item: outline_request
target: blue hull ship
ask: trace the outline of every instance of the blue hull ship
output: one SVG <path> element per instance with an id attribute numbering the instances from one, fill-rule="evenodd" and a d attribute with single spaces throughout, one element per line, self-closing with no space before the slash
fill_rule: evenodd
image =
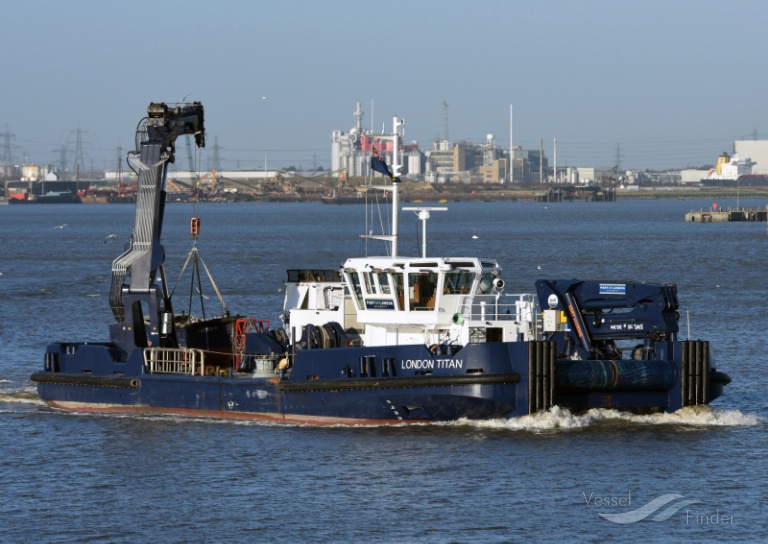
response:
<path id="1" fill-rule="evenodd" d="M 391 233 L 366 236 L 384 241 L 386 256 L 353 257 L 337 270 L 296 268 L 288 271 L 281 327 L 272 329 L 267 322 L 231 313 L 207 319 L 174 312 L 171 294 L 165 282 L 164 253 L 160 240 L 164 206 L 166 165 L 173 160 L 176 137 L 192 134 L 198 146 L 204 146 L 203 106 L 199 103 L 173 106 L 153 102 L 137 131 L 137 150 L 129 154 L 128 162 L 139 174 L 134 231 L 125 251 L 113 261 L 110 303 L 115 320 L 105 342 L 53 342 L 47 347 L 42 370 L 32 375 L 40 397 L 54 407 L 80 411 L 164 414 L 316 424 L 389 424 L 521 417 L 560 406 L 576 412 L 603 407 L 636 412 L 672 412 L 686 406 L 706 404 L 719 396 L 730 378 L 716 369 L 707 340 L 678 340 L 678 294 L 674 284 L 586 280 L 538 280 L 531 294 L 505 294 L 501 267 L 495 260 L 475 257 L 430 257 L 426 250 L 426 223 L 433 208 L 414 208 L 423 223 L 422 255 L 405 257 L 398 254 L 398 157 L 401 120 L 394 118 L 392 167 L 374 150 L 370 168 L 390 179 L 376 189 L 392 192 Z M 199 234 L 199 221 L 192 219 L 192 238 Z"/>

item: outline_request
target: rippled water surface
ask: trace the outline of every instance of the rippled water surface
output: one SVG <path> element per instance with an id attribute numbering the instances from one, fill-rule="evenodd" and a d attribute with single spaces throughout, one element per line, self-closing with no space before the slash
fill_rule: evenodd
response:
<path id="1" fill-rule="evenodd" d="M 51 410 L 38 400 L 29 375 L 40 368 L 46 343 L 57 340 L 105 340 L 111 316 L 107 301 L 112 260 L 120 254 L 134 222 L 131 205 L 0 206 L 0 542 L 440 542 L 575 541 L 608 542 L 765 541 L 768 537 L 768 512 L 764 504 L 768 487 L 768 395 L 766 315 L 768 237 L 765 223 L 686 224 L 684 212 L 712 205 L 704 201 L 655 200 L 608 203 L 450 203 L 448 212 L 433 212 L 428 227 L 428 253 L 495 257 L 504 268 L 508 292 L 530 292 L 536 279 L 582 278 L 674 282 L 680 291 L 682 335 L 711 340 L 718 364 L 734 381 L 712 406 L 653 416 L 629 416 L 602 409 L 576 415 L 559 409 L 518 420 L 383 428 L 336 427 L 322 428 L 153 417 L 82 415 Z M 312 204 L 170 204 L 163 232 L 169 283 L 174 286 L 192 245 L 187 226 L 193 214 L 203 219 L 198 249 L 231 311 L 277 321 L 286 268 L 304 266 L 338 267 L 346 257 L 364 254 L 365 207 Z M 410 212 L 402 212 L 400 253 L 414 255 L 420 251 L 419 224 Z M 640 522 L 616 523 L 599 515 L 627 515 L 653 501 L 666 503 Z M 189 274 L 178 282 L 177 310 L 187 304 Z M 221 306 L 211 290 L 204 301 L 206 312 L 220 313 Z M 742 199 L 741 205 L 766 205 Z"/>

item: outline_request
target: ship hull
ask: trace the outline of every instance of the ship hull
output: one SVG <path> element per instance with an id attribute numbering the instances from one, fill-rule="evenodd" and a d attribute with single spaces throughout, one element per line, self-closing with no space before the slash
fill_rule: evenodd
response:
<path id="1" fill-rule="evenodd" d="M 290 376 L 260 371 L 257 375 L 229 372 L 212 376 L 145 373 L 137 352 L 126 363 L 109 359 L 109 346 L 51 344 L 46 370 L 33 375 L 40 398 L 56 408 L 85 412 L 147 414 L 318 425 L 374 425 L 497 419 L 519 417 L 558 406 L 578 412 L 594 408 L 614 408 L 637 412 L 672 412 L 686 404 L 682 376 L 686 372 L 678 362 L 680 349 L 669 342 L 669 360 L 632 363 L 591 361 L 587 362 L 553 361 L 553 352 L 537 361 L 533 342 L 472 344 L 452 354 L 432 355 L 424 346 L 324 349 L 306 350 L 297 356 Z M 705 402 L 717 397 L 723 387 L 713 378 L 696 386 L 708 388 Z"/>
<path id="2" fill-rule="evenodd" d="M 726 187 L 731 188 L 742 187 L 763 187 L 768 186 L 768 176 L 764 175 L 746 175 L 736 179 L 728 179 L 704 178 L 700 180 L 701 185 L 705 187 Z"/>
<path id="3" fill-rule="evenodd" d="M 8 204 L 78 204 L 82 203 L 81 199 L 76 195 L 67 193 L 62 195 L 42 195 L 32 199 L 26 199 L 12 198 L 8 199 Z"/>
<path id="4" fill-rule="evenodd" d="M 134 394 L 118 393 L 112 386 L 82 386 L 59 384 L 39 385 L 39 396 L 55 408 L 84 412 L 110 413 L 161 414 L 191 417 L 243 420 L 252 420 L 321 425 L 346 424 L 389 424 L 468 419 L 487 419 L 504 417 L 515 408 L 500 399 L 515 399 L 513 387 L 493 386 L 445 386 L 403 391 L 392 384 L 392 389 L 375 391 L 338 391 L 295 393 L 280 393 L 274 384 L 259 383 L 259 380 L 237 379 L 237 383 L 227 383 L 226 379 L 202 378 L 210 383 L 183 383 L 172 384 L 143 379 L 139 390 Z M 179 395 L 182 390 L 189 395 Z"/>

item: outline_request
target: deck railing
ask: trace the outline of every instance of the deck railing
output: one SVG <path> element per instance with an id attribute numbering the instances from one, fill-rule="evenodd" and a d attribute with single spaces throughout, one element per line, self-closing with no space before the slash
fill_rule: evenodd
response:
<path id="1" fill-rule="evenodd" d="M 465 320 L 472 321 L 503 320 L 509 320 L 519 322 L 529 322 L 535 320 L 535 301 L 533 295 L 529 294 L 509 295 L 502 295 L 491 294 L 487 295 L 462 296 L 459 305 L 459 312 Z"/>
<path id="2" fill-rule="evenodd" d="M 203 351 L 199 349 L 157 348 L 146 348 L 144 351 L 144 357 L 146 368 L 149 373 L 159 373 L 193 375 L 203 375 L 205 367 L 205 356 Z"/>

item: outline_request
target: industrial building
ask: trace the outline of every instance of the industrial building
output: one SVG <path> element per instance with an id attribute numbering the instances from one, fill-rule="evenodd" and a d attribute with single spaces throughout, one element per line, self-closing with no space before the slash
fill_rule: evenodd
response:
<path id="1" fill-rule="evenodd" d="M 590 184 L 612 179 L 623 186 L 649 184 L 698 184 L 710 175 L 710 169 L 687 169 L 662 173 L 618 172 L 614 169 L 587 167 L 561 166 L 554 173 L 543 149 L 524 149 L 520 146 L 513 146 L 511 150 L 498 146 L 493 134 L 487 134 L 483 143 L 477 144 L 466 141 L 451 141 L 447 136 L 447 118 L 445 134 L 434 141 L 429 150 L 423 151 L 416 140 L 401 144 L 400 154 L 402 165 L 399 174 L 412 180 L 423 180 L 430 183 L 535 184 L 541 183 L 570 184 Z M 322 173 L 324 177 L 337 177 L 341 180 L 372 177 L 371 157 L 375 149 L 388 164 L 392 164 L 393 134 L 375 134 L 363 127 L 363 113 L 359 101 L 354 112 L 355 124 L 350 130 L 334 130 L 331 135 L 331 169 Z M 30 193 L 42 191 L 43 182 L 53 182 L 55 174 L 66 171 L 66 165 L 57 168 L 53 165 L 14 165 L 11 155 L 10 136 L 6 131 L 0 163 L 0 182 L 12 182 L 11 190 L 25 190 Z M 222 171 L 217 167 L 205 174 L 220 179 L 249 184 L 275 183 L 288 176 L 301 180 L 319 176 L 319 171 L 290 173 L 278 168 L 266 169 L 266 163 L 264 169 Z M 768 140 L 735 140 L 731 155 L 753 161 L 752 175 L 768 177 Z M 200 174 L 192 171 L 191 162 L 188 171 L 180 166 L 170 169 L 169 178 L 187 185 Z M 91 185 L 113 184 L 121 173 L 107 170 L 102 179 L 100 173 L 90 173 Z M 218 163 L 217 143 L 214 147 L 214 160 Z M 712 164 L 718 159 L 713 153 Z"/>
<path id="2" fill-rule="evenodd" d="M 768 175 L 768 140 L 737 140 L 734 144 L 734 153 L 749 158 L 756 163 L 752 168 L 752 174 Z"/>
<path id="3" fill-rule="evenodd" d="M 548 162 L 541 150 L 529 151 L 513 147 L 514 160 L 512 164 L 514 171 L 510 172 L 510 151 L 497 146 L 493 134 L 488 134 L 484 143 L 479 145 L 466 142 L 452 142 L 447 139 L 434 141 L 431 149 L 425 153 L 421 151 L 416 140 L 403 145 L 401 174 L 413 180 L 425 180 L 432 183 L 505 183 L 512 181 L 519 183 L 547 182 Z M 355 126 L 347 131 L 335 130 L 331 136 L 331 170 L 352 177 L 366 177 L 371 175 L 370 161 L 374 146 L 387 163 L 392 163 L 392 136 L 385 134 L 376 135 L 362 127 L 363 112 L 358 102 L 354 113 Z M 539 171 L 544 172 L 543 179 L 539 179 Z"/>
<path id="4" fill-rule="evenodd" d="M 373 147 L 388 164 L 392 164 L 393 139 L 392 135 L 384 134 L 376 135 L 362 127 L 363 112 L 358 102 L 356 109 L 353 114 L 356 120 L 355 127 L 347 131 L 333 131 L 331 137 L 331 171 L 339 173 L 343 172 L 347 177 L 366 177 L 373 175 L 370 166 Z M 416 142 L 403 145 L 401 157 L 403 161 L 401 173 L 417 180 L 424 170 L 424 158 Z"/>

